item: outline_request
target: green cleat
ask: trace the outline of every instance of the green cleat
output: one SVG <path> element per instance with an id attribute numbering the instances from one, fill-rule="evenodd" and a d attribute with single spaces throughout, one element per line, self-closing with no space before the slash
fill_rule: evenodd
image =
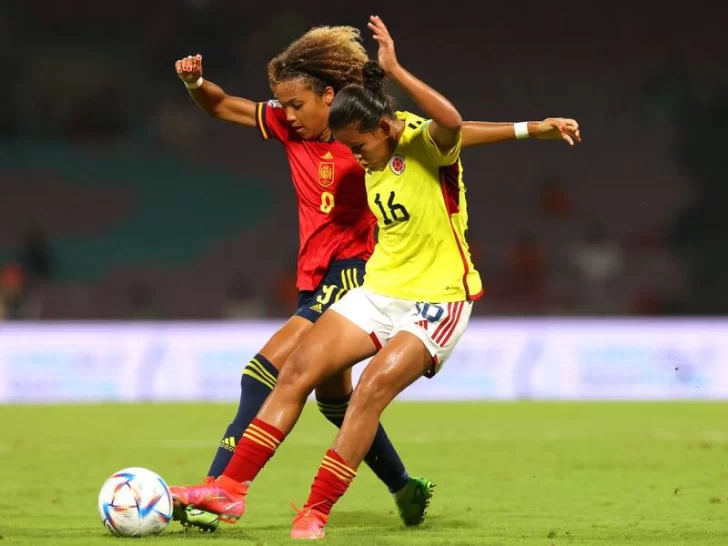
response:
<path id="1" fill-rule="evenodd" d="M 424 478 L 420 478 L 410 477 L 407 485 L 401 490 L 394 495 L 399 512 L 400 517 L 406 526 L 416 526 L 420 524 L 424 521 L 429 504 L 434 492 L 435 487 L 434 483 Z"/>
<path id="2" fill-rule="evenodd" d="M 198 509 L 193 506 L 183 506 L 179 505 L 174 507 L 173 512 L 173 519 L 179 521 L 182 526 L 187 527 L 196 527 L 202 531 L 211 533 L 217 531 L 219 524 L 219 518 L 217 514 Z"/>

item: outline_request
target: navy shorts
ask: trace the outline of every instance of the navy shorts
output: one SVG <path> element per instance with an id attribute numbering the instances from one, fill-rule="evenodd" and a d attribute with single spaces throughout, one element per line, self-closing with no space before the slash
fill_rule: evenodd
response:
<path id="1" fill-rule="evenodd" d="M 306 291 L 299 291 L 298 306 L 295 316 L 300 316 L 315 323 L 321 315 L 335 302 L 339 300 L 348 290 L 363 285 L 366 261 L 359 258 L 334 261 L 316 290 Z"/>

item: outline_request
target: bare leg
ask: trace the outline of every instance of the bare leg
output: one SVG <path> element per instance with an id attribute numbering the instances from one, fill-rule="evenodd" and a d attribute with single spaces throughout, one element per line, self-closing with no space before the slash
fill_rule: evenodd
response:
<path id="1" fill-rule="evenodd" d="M 373 355 L 376 349 L 369 335 L 345 318 L 334 311 L 328 310 L 317 322 L 304 338 L 288 360 L 280 374 L 275 388 L 262 407 L 257 417 L 285 434 L 291 430 L 299 418 L 307 398 L 317 385 L 350 368 L 356 363 Z"/>
<path id="2" fill-rule="evenodd" d="M 358 468 L 369 449 L 376 433 L 381 415 L 385 409 L 398 394 L 424 374 L 432 365 L 432 359 L 424 344 L 415 336 L 407 332 L 399 332 L 370 363 L 362 375 L 353 395 L 342 426 L 332 448 L 353 468 Z"/>

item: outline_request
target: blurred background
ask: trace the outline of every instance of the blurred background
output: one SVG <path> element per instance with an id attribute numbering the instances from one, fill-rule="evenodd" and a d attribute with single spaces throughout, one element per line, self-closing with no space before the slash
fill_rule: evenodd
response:
<path id="1" fill-rule="evenodd" d="M 401 63 L 445 93 L 468 119 L 498 121 L 535 120 L 550 116 L 575 117 L 581 124 L 584 143 L 574 148 L 558 142 L 508 142 L 463 153 L 469 197 L 471 246 L 489 292 L 474 311 L 480 315 L 581 316 L 724 315 L 728 310 L 728 216 L 723 212 L 728 194 L 723 156 L 728 128 L 727 42 L 722 35 L 728 9 L 723 5 L 611 2 L 605 7 L 562 1 L 544 3 L 516 2 L 423 7 L 413 0 L 384 4 L 274 3 L 251 0 L 128 0 L 124 2 L 11 0 L 0 13 L 0 60 L 5 72 L 0 97 L 0 317 L 4 320 L 148 319 L 235 319 L 288 316 L 296 309 L 295 266 L 298 243 L 296 203 L 283 150 L 277 143 L 262 142 L 256 132 L 210 120 L 194 105 L 172 69 L 175 59 L 201 52 L 206 76 L 230 93 L 261 101 L 270 98 L 266 75 L 266 61 L 312 25 L 350 24 L 362 27 L 370 53 L 376 52 L 365 26 L 369 13 L 378 13 L 391 28 Z M 412 106 L 399 94 L 400 107 Z"/>
<path id="2" fill-rule="evenodd" d="M 352 24 L 362 29 L 370 55 L 377 54 L 366 25 L 369 14 L 379 14 L 390 28 L 402 64 L 446 95 L 469 120 L 518 121 L 565 115 L 580 121 L 584 143 L 573 148 L 561 142 L 514 141 L 463 151 L 471 246 L 487 292 L 442 374 L 413 383 L 400 397 L 419 403 L 396 404 L 384 415 L 384 424 L 411 471 L 433 478 L 444 487 L 427 530 L 391 539 L 398 543 L 521 544 L 726 545 L 728 422 L 728 184 L 725 162 L 728 128 L 728 2 L 605 1 L 492 2 L 185 0 L 1 0 L 0 20 L 0 480 L 6 493 L 0 537 L 36 544 L 107 544 L 93 508 L 99 486 L 112 471 L 129 466 L 151 467 L 172 484 L 199 481 L 239 400 L 241 369 L 296 308 L 297 204 L 281 145 L 262 141 L 255 131 L 211 120 L 195 106 L 174 71 L 174 61 L 191 53 L 204 55 L 204 76 L 232 94 L 260 101 L 272 98 L 265 71 L 268 60 L 313 25 Z M 253 524 L 224 530 L 225 536 L 266 544 L 287 534 L 291 511 L 285 499 L 301 499 L 322 452 L 335 433 L 311 405 L 266 479 Z M 333 533 L 361 545 L 398 528 L 389 499 L 368 472 L 362 472 Z M 579 400 L 682 401 L 678 404 L 579 404 Z M 401 108 L 414 107 L 392 87 Z"/>

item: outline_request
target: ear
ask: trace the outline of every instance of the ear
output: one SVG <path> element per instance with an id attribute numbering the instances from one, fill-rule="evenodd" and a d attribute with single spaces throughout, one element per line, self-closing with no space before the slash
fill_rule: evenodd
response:
<path id="1" fill-rule="evenodd" d="M 378 124 L 378 128 L 383 132 L 385 136 L 389 136 L 393 133 L 394 129 L 392 124 L 392 120 L 385 118 L 381 118 Z"/>
<path id="2" fill-rule="evenodd" d="M 335 93 L 332 87 L 331 86 L 327 86 L 324 91 L 322 97 L 324 102 L 327 106 L 331 106 L 335 97 Z"/>

